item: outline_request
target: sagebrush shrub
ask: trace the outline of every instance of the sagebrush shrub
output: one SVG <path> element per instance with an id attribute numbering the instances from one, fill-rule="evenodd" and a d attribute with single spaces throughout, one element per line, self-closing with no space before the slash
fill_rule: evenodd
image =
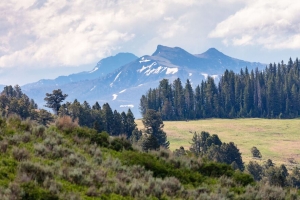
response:
<path id="1" fill-rule="evenodd" d="M 8 145 L 9 145 L 7 140 L 6 139 L 1 141 L 0 142 L 0 152 L 2 153 L 6 153 L 7 149 L 8 149 Z"/>
<path id="2" fill-rule="evenodd" d="M 37 137 L 44 138 L 45 134 L 44 136 L 45 132 L 45 129 L 46 131 L 45 126 L 41 125 L 37 126 L 35 126 L 32 131 L 33 134 Z"/>
<path id="3" fill-rule="evenodd" d="M 78 128 L 78 120 L 73 121 L 71 117 L 65 115 L 65 116 L 58 118 L 55 123 L 57 128 L 62 131 L 66 132 L 67 133 L 71 133 L 77 126 Z"/>
<path id="4" fill-rule="evenodd" d="M 18 134 L 14 134 L 13 136 L 8 138 L 9 144 L 12 145 L 19 145 L 22 141 L 22 135 Z"/>
<path id="5" fill-rule="evenodd" d="M 46 177 L 53 178 L 53 173 L 51 169 L 49 167 L 43 166 L 37 163 L 34 163 L 29 161 L 25 161 L 20 163 L 18 172 L 21 177 L 23 173 L 24 174 L 32 180 L 36 180 L 39 184 L 43 183 L 46 178 Z"/>
<path id="6" fill-rule="evenodd" d="M 72 170 L 71 168 L 68 174 L 68 177 L 70 181 L 70 182 L 82 185 L 83 182 L 84 184 L 85 175 L 84 177 L 83 169 L 79 168 L 73 168 Z"/>
<path id="7" fill-rule="evenodd" d="M 173 177 L 168 177 L 163 180 L 162 185 L 163 190 L 167 195 L 172 197 L 175 196 L 181 191 L 182 187 L 182 186 L 180 182 L 177 178 Z"/>
<path id="8" fill-rule="evenodd" d="M 43 183 L 44 188 L 46 188 L 53 194 L 58 194 L 60 193 L 62 189 L 62 185 L 61 184 L 56 182 L 55 180 L 51 179 L 48 177 L 47 176 Z"/>
<path id="9" fill-rule="evenodd" d="M 102 169 L 97 169 L 99 170 L 92 171 L 90 175 L 94 183 L 98 185 L 101 185 L 105 183 L 107 179 L 107 171 L 105 171 Z"/>
<path id="10" fill-rule="evenodd" d="M 14 147 L 12 150 L 12 152 L 13 158 L 17 160 L 18 161 L 26 160 L 30 158 L 30 153 L 26 148 L 22 148 Z"/>
<path id="11" fill-rule="evenodd" d="M 85 194 L 86 194 L 86 195 L 91 197 L 95 197 L 99 195 L 99 193 L 96 187 L 95 186 L 91 186 L 91 188 L 90 186 Z"/>
<path id="12" fill-rule="evenodd" d="M 281 200 L 285 199 L 286 194 L 282 187 L 272 186 L 268 185 L 270 184 L 266 184 L 259 187 L 259 190 L 257 194 L 256 199 L 273 200 L 271 199 Z"/>
<path id="13" fill-rule="evenodd" d="M 31 141 L 31 136 L 30 132 L 25 132 L 22 137 L 22 141 L 23 143 L 27 143 Z"/>
<path id="14" fill-rule="evenodd" d="M 133 179 L 131 185 L 130 183 L 129 189 L 130 191 L 129 192 L 132 197 L 139 197 L 139 195 L 142 191 L 142 186 L 137 179 Z"/>

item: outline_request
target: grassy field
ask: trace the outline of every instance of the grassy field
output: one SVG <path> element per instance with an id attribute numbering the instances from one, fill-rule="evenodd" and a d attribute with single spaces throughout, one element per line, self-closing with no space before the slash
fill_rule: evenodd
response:
<path id="1" fill-rule="evenodd" d="M 189 149 L 191 140 L 194 132 L 208 131 L 211 134 L 217 134 L 222 142 L 234 142 L 240 150 L 242 154 L 244 162 L 248 164 L 248 161 L 253 159 L 250 151 L 251 147 L 256 146 L 261 152 L 263 157 L 260 163 L 270 158 L 278 165 L 283 163 L 290 168 L 296 165 L 300 166 L 300 119 L 285 120 L 277 119 L 255 119 L 212 119 L 192 121 L 165 121 L 164 131 L 166 132 L 170 143 L 170 149 L 173 150 L 182 146 L 186 149 Z M 143 127 L 141 120 L 137 120 L 138 127 L 142 129 Z"/>

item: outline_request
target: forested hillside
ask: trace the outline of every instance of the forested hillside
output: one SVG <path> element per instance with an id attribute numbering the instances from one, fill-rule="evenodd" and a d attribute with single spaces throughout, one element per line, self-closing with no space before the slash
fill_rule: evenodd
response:
<path id="1" fill-rule="evenodd" d="M 300 108 L 300 95 L 299 91 L 300 87 L 300 65 L 298 59 L 293 62 L 291 58 L 287 64 L 281 63 L 275 64 L 271 64 L 262 71 L 252 70 L 249 72 L 247 68 L 243 69 L 238 73 L 226 70 L 217 85 L 213 78 L 209 77 L 194 89 L 192 88 L 192 84 L 188 79 L 183 88 L 181 80 L 177 79 L 171 84 L 165 79 L 160 82 L 158 88 L 151 89 L 140 99 L 140 109 L 143 115 L 147 109 L 153 109 L 160 111 L 164 120 L 180 120 L 210 118 L 229 118 L 250 117 L 273 118 L 294 118 L 299 116 Z"/>

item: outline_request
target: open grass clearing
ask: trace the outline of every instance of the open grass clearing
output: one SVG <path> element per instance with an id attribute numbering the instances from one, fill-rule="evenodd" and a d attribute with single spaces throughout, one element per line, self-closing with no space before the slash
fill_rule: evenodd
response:
<path id="1" fill-rule="evenodd" d="M 300 119 L 264 119 L 252 118 L 250 119 L 210 119 L 190 121 L 165 121 L 164 131 L 166 132 L 170 143 L 170 149 L 174 150 L 182 146 L 186 149 L 189 149 L 191 140 L 194 132 L 208 131 L 211 134 L 217 134 L 223 142 L 234 142 L 240 150 L 242 154 L 245 163 L 253 159 L 250 151 L 251 147 L 256 146 L 260 151 L 263 157 L 262 160 L 257 160 L 262 162 L 270 158 L 278 165 L 282 163 L 286 165 L 290 168 L 296 165 L 300 168 Z M 143 125 L 141 120 L 137 120 L 138 128 L 142 129 Z"/>

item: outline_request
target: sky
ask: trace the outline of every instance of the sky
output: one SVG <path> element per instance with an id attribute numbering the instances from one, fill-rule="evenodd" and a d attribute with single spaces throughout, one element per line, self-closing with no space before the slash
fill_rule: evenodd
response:
<path id="1" fill-rule="evenodd" d="M 291 57 L 294 61 L 299 55 L 300 45 L 300 2 L 289 0 L 185 0 L 51 0 L 0 0 L 0 84 L 22 85 L 44 79 L 50 79 L 63 75 L 92 70 L 96 63 L 103 58 L 122 52 L 131 52 L 138 56 L 148 55 L 154 52 L 158 44 L 173 47 L 180 47 L 193 54 L 203 53 L 212 46 L 227 55 L 248 61 L 266 63 L 286 61 Z"/>

